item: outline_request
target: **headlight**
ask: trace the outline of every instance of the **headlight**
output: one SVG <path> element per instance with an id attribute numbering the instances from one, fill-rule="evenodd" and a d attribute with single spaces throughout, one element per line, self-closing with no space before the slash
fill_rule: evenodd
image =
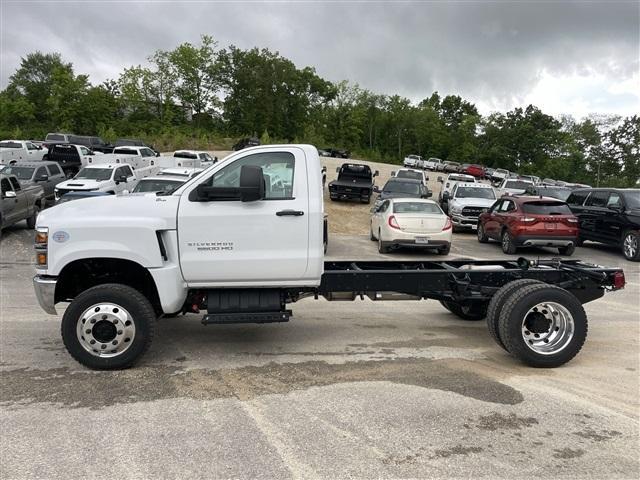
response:
<path id="1" fill-rule="evenodd" d="M 36 253 L 36 262 L 37 268 L 46 268 L 48 261 L 48 227 L 39 227 L 36 229 L 35 240 L 34 245 Z"/>
<path id="2" fill-rule="evenodd" d="M 462 210 L 460 207 L 454 206 L 450 208 L 450 212 L 453 214 L 460 214 Z"/>

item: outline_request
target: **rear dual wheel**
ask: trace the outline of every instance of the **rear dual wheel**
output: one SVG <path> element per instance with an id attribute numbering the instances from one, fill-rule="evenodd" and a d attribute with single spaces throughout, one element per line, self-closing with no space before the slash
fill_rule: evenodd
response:
<path id="1" fill-rule="evenodd" d="M 497 331 L 491 334 L 508 352 L 523 362 L 533 367 L 550 368 L 565 364 L 578 354 L 586 340 L 588 325 L 586 314 L 579 300 L 571 293 L 561 288 L 535 281 L 520 280 L 507 285 L 502 289 L 503 296 L 495 301 L 499 305 L 490 312 L 493 317 L 489 329 L 495 328 L 495 315 L 497 310 Z"/>

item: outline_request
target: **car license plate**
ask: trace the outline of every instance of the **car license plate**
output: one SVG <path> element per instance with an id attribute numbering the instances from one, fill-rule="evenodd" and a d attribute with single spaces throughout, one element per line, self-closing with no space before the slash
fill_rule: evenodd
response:
<path id="1" fill-rule="evenodd" d="M 472 224 L 471 226 L 472 230 L 477 230 L 478 227 L 477 224 Z"/>
<path id="2" fill-rule="evenodd" d="M 418 244 L 428 244 L 429 242 L 429 237 L 423 237 L 419 236 L 415 238 L 415 243 Z"/>
<path id="3" fill-rule="evenodd" d="M 556 226 L 554 223 L 545 223 L 545 228 L 548 230 L 555 230 Z"/>

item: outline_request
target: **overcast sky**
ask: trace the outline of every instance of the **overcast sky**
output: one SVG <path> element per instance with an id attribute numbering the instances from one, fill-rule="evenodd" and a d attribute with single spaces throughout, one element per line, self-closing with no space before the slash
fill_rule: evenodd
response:
<path id="1" fill-rule="evenodd" d="M 34 51 L 57 51 L 74 64 L 76 72 L 87 73 L 94 84 L 118 76 L 124 67 L 140 64 L 156 49 L 170 49 L 183 42 L 197 42 L 202 32 L 213 36 L 221 47 L 233 44 L 242 48 L 267 47 L 294 61 L 299 67 L 314 66 L 320 76 L 335 81 L 346 79 L 379 93 L 400 94 L 418 102 L 436 90 L 443 94 L 458 94 L 475 103 L 483 113 L 534 104 L 551 114 L 568 113 L 578 117 L 591 113 L 640 114 L 640 1 L 615 2 L 569 1 L 505 2 L 460 1 L 456 2 L 297 2 L 263 3 L 202 1 L 198 2 L 62 1 L 31 2 L 2 0 L 0 85 L 3 89 L 22 56 Z"/>

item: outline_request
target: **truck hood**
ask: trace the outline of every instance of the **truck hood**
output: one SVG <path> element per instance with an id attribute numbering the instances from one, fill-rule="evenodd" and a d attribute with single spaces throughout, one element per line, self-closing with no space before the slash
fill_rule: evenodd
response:
<path id="1" fill-rule="evenodd" d="M 48 251 L 48 265 L 46 269 L 37 269 L 38 273 L 56 276 L 71 262 L 88 258 L 112 258 L 131 261 L 147 268 L 157 268 L 165 265 L 159 243 L 160 234 L 176 229 L 179 196 L 146 197 L 148 196 L 102 196 L 92 198 L 80 199 L 55 206 L 40 213 L 37 219 L 37 227 L 47 227 L 49 232 Z"/>
<path id="2" fill-rule="evenodd" d="M 101 188 L 99 187 L 110 180 L 101 181 L 86 179 L 71 179 L 56 185 L 56 188 L 60 188 L 76 190 L 80 191 L 85 190 L 89 190 Z"/>
<path id="3" fill-rule="evenodd" d="M 450 200 L 449 206 L 450 208 L 454 206 L 459 207 L 466 207 L 468 206 L 481 207 L 483 208 L 492 206 L 496 201 L 496 199 L 472 198 L 458 198 Z"/>

